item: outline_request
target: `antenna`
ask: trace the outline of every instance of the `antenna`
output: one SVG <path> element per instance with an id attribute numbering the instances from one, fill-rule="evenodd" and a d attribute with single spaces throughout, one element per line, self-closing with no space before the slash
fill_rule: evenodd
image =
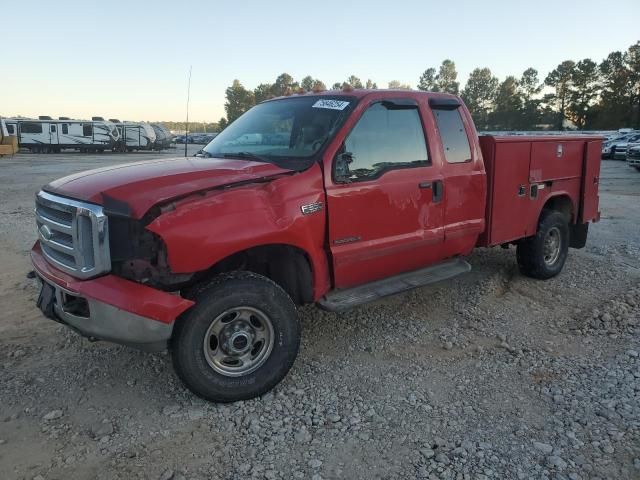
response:
<path id="1" fill-rule="evenodd" d="M 187 99 L 186 112 L 185 139 L 184 156 L 187 157 L 188 136 L 189 132 L 189 110 L 190 90 L 190 86 L 192 70 L 191 64 L 189 70 L 188 84 Z"/>

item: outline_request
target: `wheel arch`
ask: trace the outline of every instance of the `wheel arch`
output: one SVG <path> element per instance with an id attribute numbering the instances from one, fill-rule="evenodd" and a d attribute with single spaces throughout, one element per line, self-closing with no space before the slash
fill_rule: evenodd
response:
<path id="1" fill-rule="evenodd" d="M 564 214 L 569 224 L 575 223 L 577 218 L 577 213 L 575 203 L 569 193 L 565 192 L 559 192 L 553 194 L 548 198 L 546 200 L 538 213 L 537 221 L 539 222 L 543 212 L 546 210 L 558 211 Z"/>
<path id="2" fill-rule="evenodd" d="M 239 250 L 220 259 L 209 268 L 196 276 L 195 286 L 203 284 L 219 274 L 234 271 L 248 271 L 262 275 L 270 279 L 283 288 L 297 305 L 302 305 L 314 302 L 314 275 L 315 271 L 312 256 L 302 248 L 294 245 L 283 243 L 271 243 L 257 245 Z"/>

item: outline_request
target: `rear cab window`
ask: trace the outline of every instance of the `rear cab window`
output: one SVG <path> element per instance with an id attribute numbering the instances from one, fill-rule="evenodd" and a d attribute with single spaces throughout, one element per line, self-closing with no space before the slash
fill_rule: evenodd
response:
<path id="1" fill-rule="evenodd" d="M 439 108 L 436 106 L 432 106 L 432 110 L 441 139 L 445 156 L 447 163 L 466 163 L 472 160 L 469 142 L 459 108 Z"/>

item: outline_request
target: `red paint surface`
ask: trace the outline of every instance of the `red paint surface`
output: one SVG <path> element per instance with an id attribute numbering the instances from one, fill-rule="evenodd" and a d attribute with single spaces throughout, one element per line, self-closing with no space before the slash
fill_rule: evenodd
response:
<path id="1" fill-rule="evenodd" d="M 480 140 L 488 176 L 488 188 L 489 196 L 486 209 L 487 228 L 478 241 L 479 246 L 491 246 L 509 242 L 535 234 L 539 217 L 546 203 L 553 197 L 566 197 L 572 205 L 572 222 L 587 222 L 597 218 L 598 200 L 598 179 L 600 164 L 601 139 L 587 136 L 482 136 Z M 530 185 L 542 186 L 535 198 L 530 197 Z M 521 185 L 526 193 L 521 197 L 517 193 Z"/>
<path id="2" fill-rule="evenodd" d="M 49 192 L 99 204 L 104 204 L 103 194 L 127 204 L 134 218 L 140 218 L 154 205 L 185 195 L 234 183 L 267 177 L 289 172 L 274 165 L 243 160 L 189 157 L 145 161 L 108 167 L 82 172 L 53 181 L 44 188 Z"/>
<path id="3" fill-rule="evenodd" d="M 64 273 L 52 267 L 45 259 L 42 254 L 39 243 L 36 243 L 32 249 L 31 254 L 32 262 L 38 274 L 53 283 L 79 296 L 94 299 L 131 313 L 164 323 L 170 324 L 182 313 L 194 304 L 192 301 L 111 275 L 107 275 L 90 280 L 79 280 Z"/>
<path id="4" fill-rule="evenodd" d="M 254 184 L 212 192 L 203 197 L 189 198 L 177 203 L 176 209 L 160 216 L 147 227 L 163 238 L 167 246 L 169 265 L 174 273 L 188 273 L 207 269 L 228 256 L 255 246 L 279 244 L 296 247 L 304 251 L 310 259 L 314 281 L 314 295 L 317 299 L 329 289 L 328 263 L 324 247 L 326 209 L 310 215 L 303 215 L 300 206 L 325 201 L 321 172 L 319 166 L 315 165 L 304 172 L 279 178 L 267 183 Z"/>

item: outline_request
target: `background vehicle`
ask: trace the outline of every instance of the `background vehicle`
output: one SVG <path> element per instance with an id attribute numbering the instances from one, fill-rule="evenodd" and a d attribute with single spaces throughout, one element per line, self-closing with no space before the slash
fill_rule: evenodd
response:
<path id="1" fill-rule="evenodd" d="M 126 122 L 115 123 L 120 134 L 120 138 L 115 148 L 120 151 L 124 151 L 149 150 L 153 149 L 156 138 L 156 133 L 150 124 L 142 122 L 138 123 L 124 121 Z"/>
<path id="2" fill-rule="evenodd" d="M 190 143 L 206 145 L 207 144 L 216 137 L 217 133 L 202 134 L 194 133 L 196 134 L 191 134 L 189 137 Z"/>
<path id="3" fill-rule="evenodd" d="M 112 149 L 118 141 L 120 135 L 113 122 L 102 120 L 75 120 L 63 117 L 56 120 L 46 116 L 41 116 L 38 120 L 30 119 L 8 119 L 7 123 L 11 129 L 16 131 L 20 148 L 27 148 L 33 152 L 40 153 L 59 152 L 63 149 L 77 149 L 81 151 L 102 151 Z"/>
<path id="4" fill-rule="evenodd" d="M 176 371 L 185 384 L 198 395 L 213 401 L 232 401 L 254 397 L 268 391 L 284 377 L 296 358 L 301 332 L 295 306 L 314 303 L 327 310 L 340 311 L 389 295 L 469 272 L 470 266 L 463 258 L 476 247 L 516 245 L 517 264 L 524 275 L 544 280 L 561 272 L 570 248 L 584 248 L 590 222 L 597 221 L 601 138 L 584 136 L 477 136 L 470 114 L 459 97 L 447 94 L 396 90 L 348 90 L 285 97 L 260 103 L 232 123 L 202 150 L 200 157 L 168 159 L 122 165 L 60 179 L 44 187 L 35 200 L 39 240 L 32 250 L 32 261 L 43 284 L 38 304 L 43 313 L 90 337 L 114 341 L 149 350 L 171 348 Z"/>
<path id="5" fill-rule="evenodd" d="M 611 158 L 618 160 L 624 160 L 626 157 L 626 150 L 630 143 L 631 144 L 640 141 L 640 133 L 636 133 L 630 134 L 622 138 L 611 143 Z"/>
<path id="6" fill-rule="evenodd" d="M 629 166 L 636 168 L 636 170 L 640 171 L 640 144 L 636 144 L 628 148 L 627 153 L 626 160 Z"/>
<path id="7" fill-rule="evenodd" d="M 172 141 L 172 136 L 168 129 L 160 124 L 156 124 L 152 123 L 150 125 L 154 131 L 156 138 L 155 143 L 154 141 L 153 149 L 158 151 L 169 148 Z"/>
<path id="8" fill-rule="evenodd" d="M 0 116 L 0 156 L 8 155 L 12 155 L 16 153 L 18 149 L 18 145 L 17 138 L 15 134 L 15 127 L 11 124 L 11 131 L 8 129 L 4 119 Z"/>

